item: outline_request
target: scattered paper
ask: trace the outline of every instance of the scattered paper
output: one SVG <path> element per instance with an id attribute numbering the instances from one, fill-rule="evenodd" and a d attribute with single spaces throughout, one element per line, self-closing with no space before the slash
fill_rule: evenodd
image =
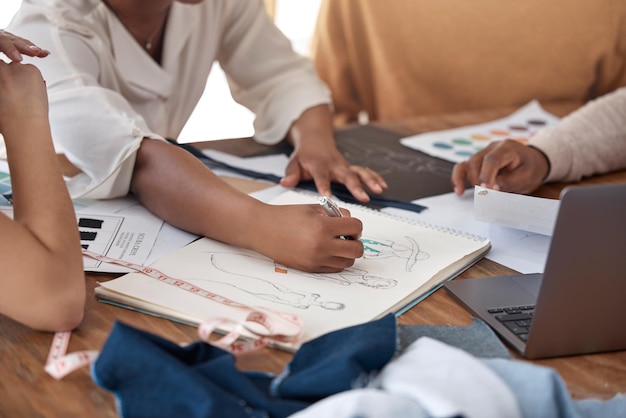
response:
<path id="1" fill-rule="evenodd" d="M 96 218 L 106 216 L 122 218 L 119 232 L 111 238 L 112 242 L 105 253 L 91 246 L 88 249 L 99 254 L 141 265 L 148 265 L 165 255 L 195 240 L 198 236 L 181 230 L 166 223 L 152 213 L 131 196 L 121 198 L 105 200 L 75 200 L 74 205 L 76 209 L 77 216 L 90 216 Z M 101 262 L 85 257 L 85 271 L 91 271 L 115 273 L 124 273 L 133 271 L 119 265 Z M 123 247 L 115 247 L 120 246 L 132 245 L 135 250 L 131 253 L 123 251 Z M 81 241 L 82 245 L 91 244 Z M 128 241 L 135 239 L 134 243 Z M 141 236 L 140 242 L 136 241 Z M 106 238 L 103 234 L 102 239 Z"/>
<path id="2" fill-rule="evenodd" d="M 540 198 L 531 196 L 497 191 L 477 186 L 474 189 L 474 214 L 477 220 L 506 226 L 527 231 L 551 236 L 556 222 L 560 201 L 555 199 Z"/>
<path id="3" fill-rule="evenodd" d="M 537 101 L 532 101 L 514 113 L 507 117 L 487 123 L 440 131 L 425 133 L 404 138 L 400 140 L 402 144 L 410 148 L 456 163 L 464 161 L 487 146 L 492 142 L 507 139 L 514 139 L 525 143 L 540 129 L 558 122 L 559 118 L 545 111 Z"/>
<path id="4" fill-rule="evenodd" d="M 112 258 L 136 264 L 143 265 L 151 252 L 163 222 L 154 216 L 110 215 L 83 213 L 77 213 L 78 227 L 81 239 L 81 246 L 89 251 Z M 99 261 L 83 255 L 84 270 L 91 272 L 127 272 L 132 271 L 124 267 Z"/>

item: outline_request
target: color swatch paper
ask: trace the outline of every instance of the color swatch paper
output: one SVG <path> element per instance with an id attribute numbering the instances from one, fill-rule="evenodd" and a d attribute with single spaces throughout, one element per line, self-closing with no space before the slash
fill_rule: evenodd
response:
<path id="1" fill-rule="evenodd" d="M 514 113 L 504 118 L 490 122 L 453 129 L 420 134 L 400 139 L 401 144 L 408 147 L 442 159 L 456 163 L 467 160 L 473 155 L 488 146 L 491 142 L 507 139 L 513 139 L 526 143 L 540 129 L 558 123 L 559 118 L 545 111 L 537 101 L 532 101 Z"/>

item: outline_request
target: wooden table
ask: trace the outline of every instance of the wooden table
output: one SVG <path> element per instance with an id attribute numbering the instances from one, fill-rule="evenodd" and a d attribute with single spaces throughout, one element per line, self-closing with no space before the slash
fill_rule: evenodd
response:
<path id="1" fill-rule="evenodd" d="M 0 340 L 0 417 L 116 417 L 113 395 L 94 384 L 87 369 L 78 370 L 60 381 L 54 381 L 43 369 L 53 334 L 33 331 L 6 318 L 0 318 L 0 328 L 3 334 Z M 101 303 L 96 300 L 93 291 L 98 281 L 110 280 L 115 275 L 105 274 L 86 274 L 87 296 L 85 318 L 80 327 L 73 332 L 69 351 L 100 349 L 107 337 L 114 322 L 118 320 L 177 342 L 189 342 L 197 339 L 194 328 Z M 578 398 L 598 397 L 607 398 L 626 390 L 626 351 L 542 360 L 534 363 L 556 368 L 564 379 L 573 397 Z M 463 308 L 444 290 L 439 290 L 401 316 L 399 324 L 470 325 L 470 314 Z M 399 123 L 383 125 L 407 134 L 483 122 L 508 115 L 514 108 L 479 112 L 419 118 Z M 240 358 L 237 365 L 246 370 L 262 370 L 273 373 L 281 371 L 292 355 L 279 351 L 268 349 Z M 254 154 L 268 149 L 246 138 L 205 143 L 199 145 L 242 155 Z M 484 258 L 461 275 L 458 279 L 509 274 L 515 271 Z M 586 179 L 584 183 L 626 182 L 626 171 Z M 564 184 L 552 184 L 541 188 L 535 194 L 546 197 L 557 197 Z M 248 192 L 266 186 L 238 179 L 225 179 L 234 185 Z M 565 106 L 561 108 L 547 108 L 560 116 L 573 109 Z"/>

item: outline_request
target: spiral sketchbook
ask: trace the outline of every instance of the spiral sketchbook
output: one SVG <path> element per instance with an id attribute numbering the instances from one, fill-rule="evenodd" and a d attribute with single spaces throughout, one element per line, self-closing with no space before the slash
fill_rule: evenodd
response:
<path id="1" fill-rule="evenodd" d="M 300 317 L 304 324 L 301 342 L 281 347 L 293 351 L 302 343 L 334 330 L 377 319 L 389 313 L 400 314 L 421 300 L 479 260 L 489 251 L 490 243 L 488 239 L 433 225 L 412 221 L 361 206 L 338 202 L 363 222 L 362 240 L 364 247 L 364 256 L 356 260 L 353 266 L 337 273 L 307 273 L 283 266 L 257 253 L 205 238 L 200 239 L 160 259 L 151 266 L 167 275 L 190 283 L 197 287 L 249 306 L 260 306 Z M 244 315 L 235 307 L 227 306 L 194 294 L 140 273 L 130 273 L 115 279 L 100 283 L 95 290 L 96 296 L 102 301 L 193 325 L 215 317 L 226 317 L 236 321 L 244 319 Z M 316 196 L 288 190 L 269 203 L 276 204 L 317 204 Z"/>

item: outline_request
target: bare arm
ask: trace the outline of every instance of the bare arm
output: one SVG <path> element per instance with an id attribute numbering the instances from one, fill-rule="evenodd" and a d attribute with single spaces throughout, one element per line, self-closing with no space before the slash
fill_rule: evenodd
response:
<path id="1" fill-rule="evenodd" d="M 131 190 L 144 205 L 156 214 L 177 227 L 233 245 L 254 250 L 281 264 L 306 271 L 325 272 L 339 271 L 352 265 L 363 252 L 362 243 L 357 240 L 341 240 L 340 235 L 361 236 L 362 224 L 357 218 L 332 218 L 326 215 L 319 205 L 300 205 L 278 206 L 267 205 L 236 190 L 221 180 L 189 153 L 173 145 L 160 141 L 144 139 L 137 155 Z"/>
<path id="2" fill-rule="evenodd" d="M 0 280 L 0 312 L 33 328 L 51 331 L 69 330 L 77 326 L 82 319 L 85 296 L 85 286 L 80 243 L 74 211 L 58 165 L 52 142 L 48 120 L 48 106 L 44 81 L 36 67 L 17 63 L 0 63 L 0 129 L 5 139 L 13 189 L 14 222 L 5 216 L 0 216 L 0 228 L 2 235 L 0 242 L 0 255 L 3 271 Z"/>

